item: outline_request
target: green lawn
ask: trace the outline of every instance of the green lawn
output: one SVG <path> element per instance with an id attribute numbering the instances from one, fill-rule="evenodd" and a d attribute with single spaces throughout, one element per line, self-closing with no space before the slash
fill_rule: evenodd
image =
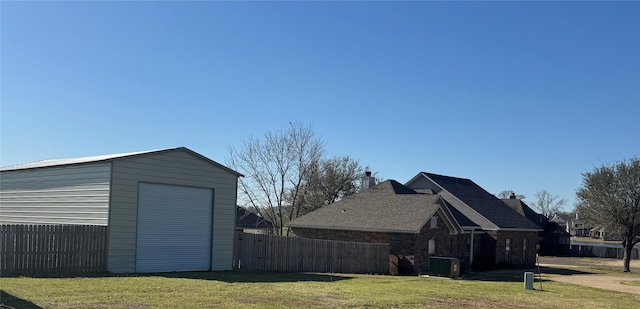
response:
<path id="1" fill-rule="evenodd" d="M 39 278 L 25 277 L 0 279 L 0 288 L 3 292 L 1 301 L 6 305 L 17 308 L 469 308 L 640 308 L 640 298 L 634 295 L 601 290 L 547 281 L 543 281 L 543 290 L 525 291 L 521 280 L 522 272 L 516 271 L 511 273 L 501 274 L 491 273 L 469 276 L 470 280 L 455 280 L 409 276 L 342 275 L 222 272 L 180 273 L 149 275 L 80 277 L 76 278 Z"/>
<path id="2" fill-rule="evenodd" d="M 633 281 L 623 281 L 620 283 L 624 284 L 638 286 L 640 286 L 640 280 L 635 280 Z"/>

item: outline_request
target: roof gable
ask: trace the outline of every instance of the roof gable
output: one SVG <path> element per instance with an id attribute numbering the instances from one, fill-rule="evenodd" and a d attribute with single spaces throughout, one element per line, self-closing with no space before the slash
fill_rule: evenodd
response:
<path id="1" fill-rule="evenodd" d="M 344 230 L 353 230 L 398 233 L 419 233 L 426 222 L 440 209 L 446 207 L 443 200 L 437 195 L 419 193 L 393 180 L 387 180 L 375 186 L 309 213 L 290 222 L 289 227 Z M 448 211 L 443 211 L 451 222 L 456 222 Z"/>
<path id="2" fill-rule="evenodd" d="M 117 160 L 121 160 L 134 157 L 148 155 L 177 151 L 183 151 L 199 158 L 209 163 L 225 170 L 241 178 L 243 175 L 223 165 L 197 153 L 185 147 L 178 147 L 176 148 L 172 148 L 156 150 L 145 151 L 126 153 L 105 155 L 93 156 L 76 158 L 62 159 L 45 160 L 21 164 L 4 167 L 0 168 L 0 171 L 5 171 L 24 170 L 50 167 L 76 165 L 83 164 L 103 162 L 109 162 Z"/>
<path id="3" fill-rule="evenodd" d="M 410 183 L 416 181 L 417 177 L 421 176 L 430 180 L 444 190 L 441 195 L 464 215 L 481 227 L 485 229 L 514 229 L 535 230 L 540 229 L 540 227 L 519 214 L 504 203 L 499 199 L 482 188 L 469 179 L 459 178 L 441 175 L 422 172 L 411 180 Z M 444 191 L 448 192 L 452 196 L 448 196 Z"/>
<path id="4" fill-rule="evenodd" d="M 450 211 L 452 215 L 459 224 L 459 225 L 463 227 L 480 228 L 480 226 L 471 220 L 445 199 L 443 199 L 448 207 L 447 207 Z"/>
<path id="5" fill-rule="evenodd" d="M 236 206 L 236 228 L 261 229 L 269 229 L 273 228 L 273 224 L 271 222 L 240 206 Z"/>

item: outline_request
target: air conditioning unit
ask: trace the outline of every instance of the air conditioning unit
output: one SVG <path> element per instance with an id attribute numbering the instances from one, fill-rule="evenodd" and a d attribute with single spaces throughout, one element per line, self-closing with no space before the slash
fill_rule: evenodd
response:
<path id="1" fill-rule="evenodd" d="M 428 273 L 430 276 L 447 277 L 454 279 L 459 277 L 460 273 L 460 263 L 459 259 L 450 257 L 430 257 L 429 264 L 429 269 Z"/>

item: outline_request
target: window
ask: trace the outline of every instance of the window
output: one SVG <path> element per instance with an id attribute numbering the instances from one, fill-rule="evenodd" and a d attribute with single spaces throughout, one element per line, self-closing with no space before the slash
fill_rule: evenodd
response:
<path id="1" fill-rule="evenodd" d="M 437 218 L 438 217 L 434 216 L 432 217 L 431 218 L 431 223 L 430 225 L 431 229 L 436 229 L 437 227 Z"/>
<path id="2" fill-rule="evenodd" d="M 429 240 L 428 245 L 428 254 L 431 255 L 435 255 L 436 251 L 436 242 L 433 238 Z"/>
<path id="3" fill-rule="evenodd" d="M 528 262 L 527 247 L 527 239 L 523 239 L 523 260 L 524 262 Z"/>

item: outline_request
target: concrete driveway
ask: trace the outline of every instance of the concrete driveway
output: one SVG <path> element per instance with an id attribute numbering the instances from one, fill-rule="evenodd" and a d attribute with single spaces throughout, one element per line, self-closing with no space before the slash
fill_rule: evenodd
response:
<path id="1" fill-rule="evenodd" d="M 554 281 L 579 285 L 609 290 L 629 293 L 640 294 L 640 286 L 621 284 L 622 281 L 640 281 L 640 277 L 626 276 L 621 275 L 582 273 L 578 271 L 574 273 L 566 274 L 552 274 L 546 273 L 543 269 L 542 273 Z M 574 267 L 593 267 L 593 266 L 622 269 L 622 260 L 595 258 L 577 258 L 573 257 L 567 258 L 545 257 L 541 257 L 540 266 L 550 269 L 558 268 L 567 269 L 571 269 Z M 639 260 L 632 260 L 632 272 L 638 273 Z"/>
<path id="2" fill-rule="evenodd" d="M 550 279 L 554 281 L 579 285 L 596 288 L 629 293 L 640 294 L 640 286 L 636 286 L 619 283 L 625 281 L 635 281 L 631 278 L 607 275 L 593 274 L 576 274 L 574 275 L 548 275 Z"/>

